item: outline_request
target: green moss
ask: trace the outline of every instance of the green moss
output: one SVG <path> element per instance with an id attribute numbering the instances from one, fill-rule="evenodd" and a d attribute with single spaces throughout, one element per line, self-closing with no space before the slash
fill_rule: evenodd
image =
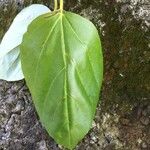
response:
<path id="1" fill-rule="evenodd" d="M 149 64 L 150 60 L 149 53 L 149 39 L 148 39 L 150 32 L 142 28 L 144 25 L 140 19 L 138 20 L 134 19 L 131 13 L 131 10 L 129 10 L 124 13 L 121 12 L 121 9 L 125 4 L 107 0 L 102 2 L 93 0 L 88 3 L 88 1 L 81 1 L 81 3 L 84 3 L 84 8 L 82 6 L 78 8 L 78 12 L 80 10 L 83 15 L 82 10 L 86 8 L 86 16 L 90 16 L 91 20 L 97 27 L 101 36 L 103 48 L 104 56 L 105 71 L 103 88 L 102 95 L 102 107 L 103 111 L 117 111 L 122 113 L 129 112 L 135 105 L 144 101 L 149 101 L 150 93 L 150 87 Z M 101 22 L 104 22 L 106 25 L 103 27 L 101 27 Z M 102 32 L 104 33 L 102 36 Z"/>

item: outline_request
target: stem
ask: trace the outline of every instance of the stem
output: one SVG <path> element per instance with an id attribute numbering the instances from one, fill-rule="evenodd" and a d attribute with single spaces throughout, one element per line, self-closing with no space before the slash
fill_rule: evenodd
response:
<path id="1" fill-rule="evenodd" d="M 56 11 L 58 7 L 58 3 L 57 0 L 55 0 L 54 3 L 54 11 Z"/>
<path id="2" fill-rule="evenodd" d="M 60 10 L 63 11 L 63 0 L 60 0 Z"/>

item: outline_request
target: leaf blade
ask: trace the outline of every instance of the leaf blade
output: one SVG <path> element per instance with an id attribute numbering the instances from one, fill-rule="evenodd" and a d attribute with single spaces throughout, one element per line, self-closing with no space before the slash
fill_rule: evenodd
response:
<path id="1" fill-rule="evenodd" d="M 64 12 L 64 14 L 58 13 L 54 15 L 53 19 L 50 17 L 47 18 L 49 21 L 42 26 L 41 24 L 40 22 L 45 22 L 46 20 L 43 16 L 36 19 L 30 26 L 28 31 L 25 35 L 21 48 L 21 56 L 23 71 L 25 75 L 26 80 L 30 90 L 38 113 L 43 124 L 47 130 L 50 135 L 60 144 L 66 147 L 71 149 L 75 147 L 77 143 L 81 140 L 90 129 L 95 112 L 99 97 L 99 93 L 102 81 L 103 67 L 102 57 L 101 46 L 98 34 L 93 24 L 88 21 L 80 16 L 68 12 Z M 53 27 L 58 18 L 58 22 L 53 30 L 53 36 L 51 40 L 46 41 L 46 45 L 42 56 L 40 61 L 38 61 L 37 57 L 33 57 L 33 53 L 40 53 L 41 48 L 40 44 L 36 44 L 45 42 L 43 37 L 47 36 L 48 31 Z M 35 80 L 35 82 L 33 82 L 35 75 L 35 66 L 38 66 L 36 73 L 38 76 Z M 35 24 L 41 28 L 34 33 Z M 36 36 L 41 34 L 42 38 L 38 39 Z M 34 45 L 29 39 L 35 39 Z M 43 26 L 45 31 L 40 31 Z M 89 33 L 84 34 L 87 29 Z M 36 51 L 32 48 L 36 46 Z M 27 62 L 30 58 L 30 64 Z M 80 33 L 82 28 L 82 34 Z M 28 48 L 28 52 L 25 50 Z M 80 27 L 80 30 L 77 29 Z M 36 65 L 33 65 L 34 62 Z M 39 24 L 37 25 L 37 21 Z"/>

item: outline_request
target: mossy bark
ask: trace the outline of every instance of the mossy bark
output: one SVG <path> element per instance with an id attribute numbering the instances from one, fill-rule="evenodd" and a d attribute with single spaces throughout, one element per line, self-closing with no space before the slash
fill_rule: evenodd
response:
<path id="1" fill-rule="evenodd" d="M 106 149 L 115 150 L 120 149 L 124 150 L 135 149 L 139 150 L 143 149 L 147 150 L 150 149 L 150 132 L 149 128 L 150 122 L 150 71 L 149 67 L 150 61 L 150 42 L 149 44 L 150 32 L 149 28 L 150 22 L 150 12 L 149 8 L 150 4 L 149 0 L 142 1 L 116 0 L 83 0 L 79 1 L 69 0 L 65 0 L 65 9 L 75 12 L 91 20 L 96 26 L 101 37 L 104 56 L 104 66 L 105 70 L 104 77 L 103 88 L 100 96 L 101 102 L 98 107 L 93 127 L 89 133 L 81 143 L 77 146 L 76 150 L 101 150 Z M 0 80 L 0 149 L 15 150 L 57 150 L 61 149 L 47 134 L 45 130 L 42 127 L 32 103 L 31 97 L 24 81 L 10 83 Z M 42 3 L 53 8 L 53 0 L 31 0 L 27 1 L 19 0 L 15 0 L 9 1 L 5 0 L 0 2 L 0 39 L 1 39 L 9 27 L 16 14 L 25 7 L 33 3 Z"/>

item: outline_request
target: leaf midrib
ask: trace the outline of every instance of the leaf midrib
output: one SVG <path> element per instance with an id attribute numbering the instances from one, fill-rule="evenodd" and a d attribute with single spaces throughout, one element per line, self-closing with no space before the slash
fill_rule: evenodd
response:
<path id="1" fill-rule="evenodd" d="M 66 48 L 64 38 L 64 33 L 63 20 L 64 14 L 60 14 L 61 16 L 61 40 L 63 41 L 62 44 L 62 52 L 65 68 L 65 77 L 64 81 L 65 79 L 64 92 L 64 96 L 67 109 L 67 114 L 68 128 L 69 132 L 68 130 L 69 134 L 68 132 L 69 140 L 69 144 L 71 147 L 71 139 L 70 128 L 70 124 L 71 120 L 69 116 L 69 111 L 68 100 L 67 87 L 68 89 L 67 82 L 67 67 L 66 52 Z"/>

